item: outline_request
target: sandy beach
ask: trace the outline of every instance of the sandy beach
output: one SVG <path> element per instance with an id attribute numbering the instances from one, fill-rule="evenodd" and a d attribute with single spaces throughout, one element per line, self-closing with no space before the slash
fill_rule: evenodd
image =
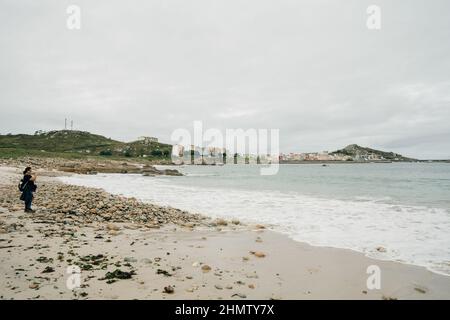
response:
<path id="1" fill-rule="evenodd" d="M 270 226 L 244 224 L 239 221 L 216 220 L 170 208 L 164 208 L 109 195 L 100 190 L 64 185 L 53 178 L 67 173 L 41 170 L 34 214 L 24 213 L 16 185 L 21 176 L 19 168 L 2 166 L 0 170 L 0 266 L 2 275 L 0 289 L 0 299 L 450 299 L 450 277 L 430 272 L 424 268 L 395 262 L 374 260 L 351 250 L 317 247 L 294 241 L 286 236 L 270 230 Z M 381 289 L 367 289 L 367 267 L 377 265 L 381 271 Z M 79 268 L 80 287 L 70 289 L 72 274 L 68 273 L 68 268 Z M 96 202 L 94 209 L 89 202 L 83 210 L 84 201 Z M 113 207 L 108 207 L 107 201 L 115 202 Z"/>

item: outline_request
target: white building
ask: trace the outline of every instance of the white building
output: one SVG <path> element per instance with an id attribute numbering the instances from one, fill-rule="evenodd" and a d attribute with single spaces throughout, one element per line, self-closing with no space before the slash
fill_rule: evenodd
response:
<path id="1" fill-rule="evenodd" d="M 158 142 L 158 138 L 154 137 L 150 137 L 142 136 L 138 138 L 138 141 L 142 141 L 145 144 L 150 144 L 152 142 Z"/>

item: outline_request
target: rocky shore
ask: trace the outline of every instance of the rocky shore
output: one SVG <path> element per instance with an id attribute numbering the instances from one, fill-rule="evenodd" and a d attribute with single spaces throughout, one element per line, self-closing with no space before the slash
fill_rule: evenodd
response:
<path id="1" fill-rule="evenodd" d="M 66 225 L 81 226 L 94 223 L 108 223 L 108 227 L 113 234 L 116 229 L 113 223 L 130 223 L 139 228 L 158 228 L 167 223 L 192 229 L 196 227 L 214 227 L 232 225 L 236 226 L 241 223 L 236 220 L 228 222 L 222 219 L 213 220 L 201 214 L 195 214 L 174 208 L 155 205 L 141 202 L 136 199 L 110 194 L 100 189 L 64 184 L 53 178 L 68 173 L 52 170 L 52 165 L 58 164 L 57 160 L 47 162 L 29 162 L 29 164 L 35 166 L 38 177 L 38 190 L 33 202 L 33 208 L 37 211 L 31 216 L 25 216 L 35 219 L 39 219 L 53 223 L 62 223 Z M 12 211 L 23 211 L 23 202 L 19 200 L 20 194 L 16 185 L 21 177 L 21 167 L 7 167 L 2 175 L 3 180 L 0 184 L 0 207 Z M 144 173 L 153 170 L 147 167 L 143 167 Z"/>
<path id="2" fill-rule="evenodd" d="M 158 228 L 161 224 L 171 223 L 183 226 L 192 227 L 205 224 L 206 218 L 202 216 L 193 214 L 177 209 L 142 203 L 135 199 L 112 195 L 98 189 L 67 185 L 54 182 L 39 183 L 38 194 L 35 198 L 34 205 L 36 212 L 32 217 L 50 219 L 55 222 L 62 222 L 69 225 L 80 225 L 95 222 L 124 223 L 135 223 L 148 228 Z M 0 189 L 0 206 L 11 211 L 22 210 L 23 204 L 18 198 L 20 194 L 12 185 L 2 185 Z"/>

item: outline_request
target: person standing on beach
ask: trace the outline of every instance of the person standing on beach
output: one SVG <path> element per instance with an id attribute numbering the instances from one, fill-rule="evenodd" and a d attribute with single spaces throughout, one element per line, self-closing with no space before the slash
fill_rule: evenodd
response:
<path id="1" fill-rule="evenodd" d="M 25 208 L 24 212 L 27 212 L 31 213 L 35 212 L 31 207 L 32 202 L 33 198 L 33 192 L 35 192 L 37 187 L 36 187 L 35 183 L 36 179 L 36 175 L 32 172 L 32 168 L 30 167 L 26 167 L 23 173 L 24 175 L 20 187 L 20 189 L 22 192 L 20 199 L 25 202 Z"/>

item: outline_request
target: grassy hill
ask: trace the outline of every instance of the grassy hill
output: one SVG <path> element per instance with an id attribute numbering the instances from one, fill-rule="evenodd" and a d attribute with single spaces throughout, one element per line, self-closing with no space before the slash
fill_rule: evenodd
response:
<path id="1" fill-rule="evenodd" d="M 86 156 L 93 156 L 117 158 L 147 158 L 150 160 L 170 160 L 172 145 L 155 142 L 136 141 L 128 143 L 110 139 L 103 136 L 81 131 L 64 130 L 38 133 L 32 135 L 23 134 L 11 135 L 0 135 L 0 157 L 37 156 L 51 156 L 74 157 L 78 158 Z"/>
<path id="2" fill-rule="evenodd" d="M 367 160 L 371 157 L 376 156 L 383 160 L 394 161 L 418 161 L 417 159 L 409 158 L 393 152 L 388 152 L 382 151 L 360 146 L 356 144 L 351 144 L 344 148 L 336 151 L 332 152 L 332 154 L 337 154 L 342 155 L 349 156 L 355 159 Z"/>

